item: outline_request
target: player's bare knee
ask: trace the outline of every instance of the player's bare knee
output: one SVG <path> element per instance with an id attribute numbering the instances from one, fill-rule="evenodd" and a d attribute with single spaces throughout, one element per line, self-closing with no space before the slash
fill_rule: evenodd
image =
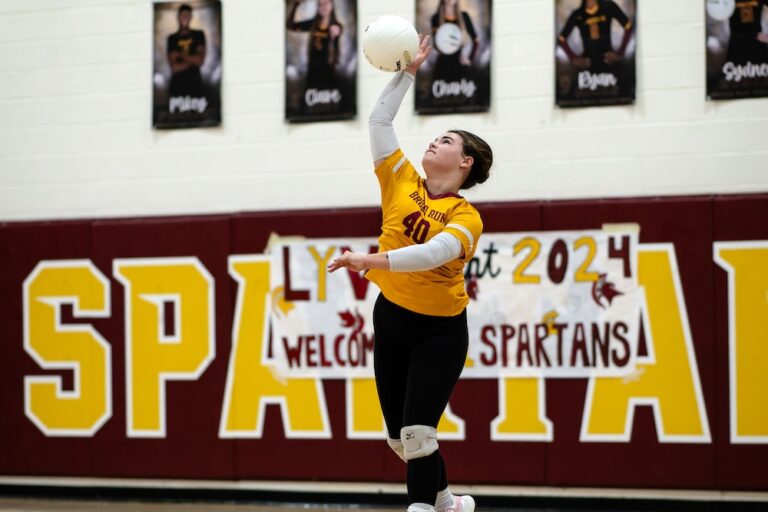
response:
<path id="1" fill-rule="evenodd" d="M 405 460 L 409 460 L 428 456 L 438 449 L 437 434 L 436 428 L 423 425 L 412 425 L 401 428 L 401 439 L 404 450 L 404 456 Z"/>

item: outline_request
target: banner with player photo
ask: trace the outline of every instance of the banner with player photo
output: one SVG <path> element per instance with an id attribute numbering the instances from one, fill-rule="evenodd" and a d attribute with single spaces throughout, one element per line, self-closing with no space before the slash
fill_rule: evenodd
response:
<path id="1" fill-rule="evenodd" d="M 556 104 L 561 107 L 576 107 L 630 104 L 634 102 L 636 87 L 635 43 L 636 0 L 555 0 L 555 28 L 557 37 L 555 53 L 556 93 Z"/>
<path id="2" fill-rule="evenodd" d="M 157 128 L 177 128 L 215 126 L 221 123 L 222 32 L 221 23 L 221 3 L 217 0 L 194 0 L 186 2 L 163 2 L 154 4 L 153 125 Z"/>
<path id="3" fill-rule="evenodd" d="M 471 303 L 468 309 L 469 348 L 463 378 L 624 376 L 634 372 L 638 348 L 643 293 L 637 278 L 637 234 L 632 232 L 565 231 L 559 232 L 503 233 L 484 234 L 472 261 L 467 266 L 466 277 Z M 284 377 L 360 378 L 373 377 L 373 332 L 372 311 L 379 290 L 358 273 L 349 270 L 328 274 L 326 264 L 346 250 L 365 253 L 377 251 L 376 239 L 314 239 L 275 244 L 271 251 L 270 331 L 263 345 L 262 362 Z"/>
<path id="4" fill-rule="evenodd" d="M 710 99 L 725 99 L 768 96 L 768 0 L 737 1 L 733 0 L 706 0 L 706 18 L 707 94 Z"/>
<path id="5" fill-rule="evenodd" d="M 355 118 L 356 113 L 357 53 L 357 9 L 355 0 L 285 0 L 286 31 L 285 40 L 285 119 L 290 122 L 307 122 Z"/>
<path id="6" fill-rule="evenodd" d="M 415 111 L 420 114 L 441 114 L 488 111 L 490 107 L 491 67 L 491 0 L 416 0 L 416 28 L 420 34 L 431 34 L 433 51 L 418 71 L 415 89 Z"/>

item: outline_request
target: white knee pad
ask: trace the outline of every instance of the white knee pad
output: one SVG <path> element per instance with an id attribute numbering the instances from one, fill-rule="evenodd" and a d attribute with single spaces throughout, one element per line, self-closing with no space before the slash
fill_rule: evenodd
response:
<path id="1" fill-rule="evenodd" d="M 404 458 L 408 460 L 427 456 L 434 452 L 438 449 L 437 434 L 436 428 L 423 425 L 412 425 L 401 428 L 401 438 L 404 449 Z"/>
<path id="2" fill-rule="evenodd" d="M 387 442 L 390 448 L 396 453 L 399 458 L 405 462 L 407 461 L 404 455 L 404 449 L 403 444 L 400 439 L 393 439 L 387 436 Z"/>

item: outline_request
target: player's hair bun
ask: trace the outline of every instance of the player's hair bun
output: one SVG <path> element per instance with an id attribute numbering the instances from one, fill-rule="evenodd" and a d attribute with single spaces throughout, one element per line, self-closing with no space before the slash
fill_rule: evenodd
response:
<path id="1" fill-rule="evenodd" d="M 473 165 L 460 189 L 468 189 L 478 184 L 484 183 L 489 177 L 491 168 L 493 161 L 493 154 L 490 146 L 481 138 L 469 132 L 462 130 L 449 130 L 450 132 L 455 133 L 461 136 L 463 140 L 463 151 L 465 155 L 473 157 Z"/>

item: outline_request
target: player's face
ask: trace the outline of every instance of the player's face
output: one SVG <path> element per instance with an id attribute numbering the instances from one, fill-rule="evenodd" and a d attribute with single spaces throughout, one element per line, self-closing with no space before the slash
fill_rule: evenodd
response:
<path id="1" fill-rule="evenodd" d="M 191 12 L 186 10 L 181 12 L 180 12 L 178 16 L 179 26 L 184 29 L 189 28 L 190 23 L 191 19 Z"/>
<path id="2" fill-rule="evenodd" d="M 333 8 L 332 0 L 318 0 L 318 13 L 324 17 L 330 15 Z"/>
<path id="3" fill-rule="evenodd" d="M 422 160 L 422 164 L 425 170 L 449 169 L 450 170 L 458 168 L 465 158 L 463 151 L 463 140 L 461 136 L 452 132 L 445 132 L 431 142 L 425 152 Z"/>

